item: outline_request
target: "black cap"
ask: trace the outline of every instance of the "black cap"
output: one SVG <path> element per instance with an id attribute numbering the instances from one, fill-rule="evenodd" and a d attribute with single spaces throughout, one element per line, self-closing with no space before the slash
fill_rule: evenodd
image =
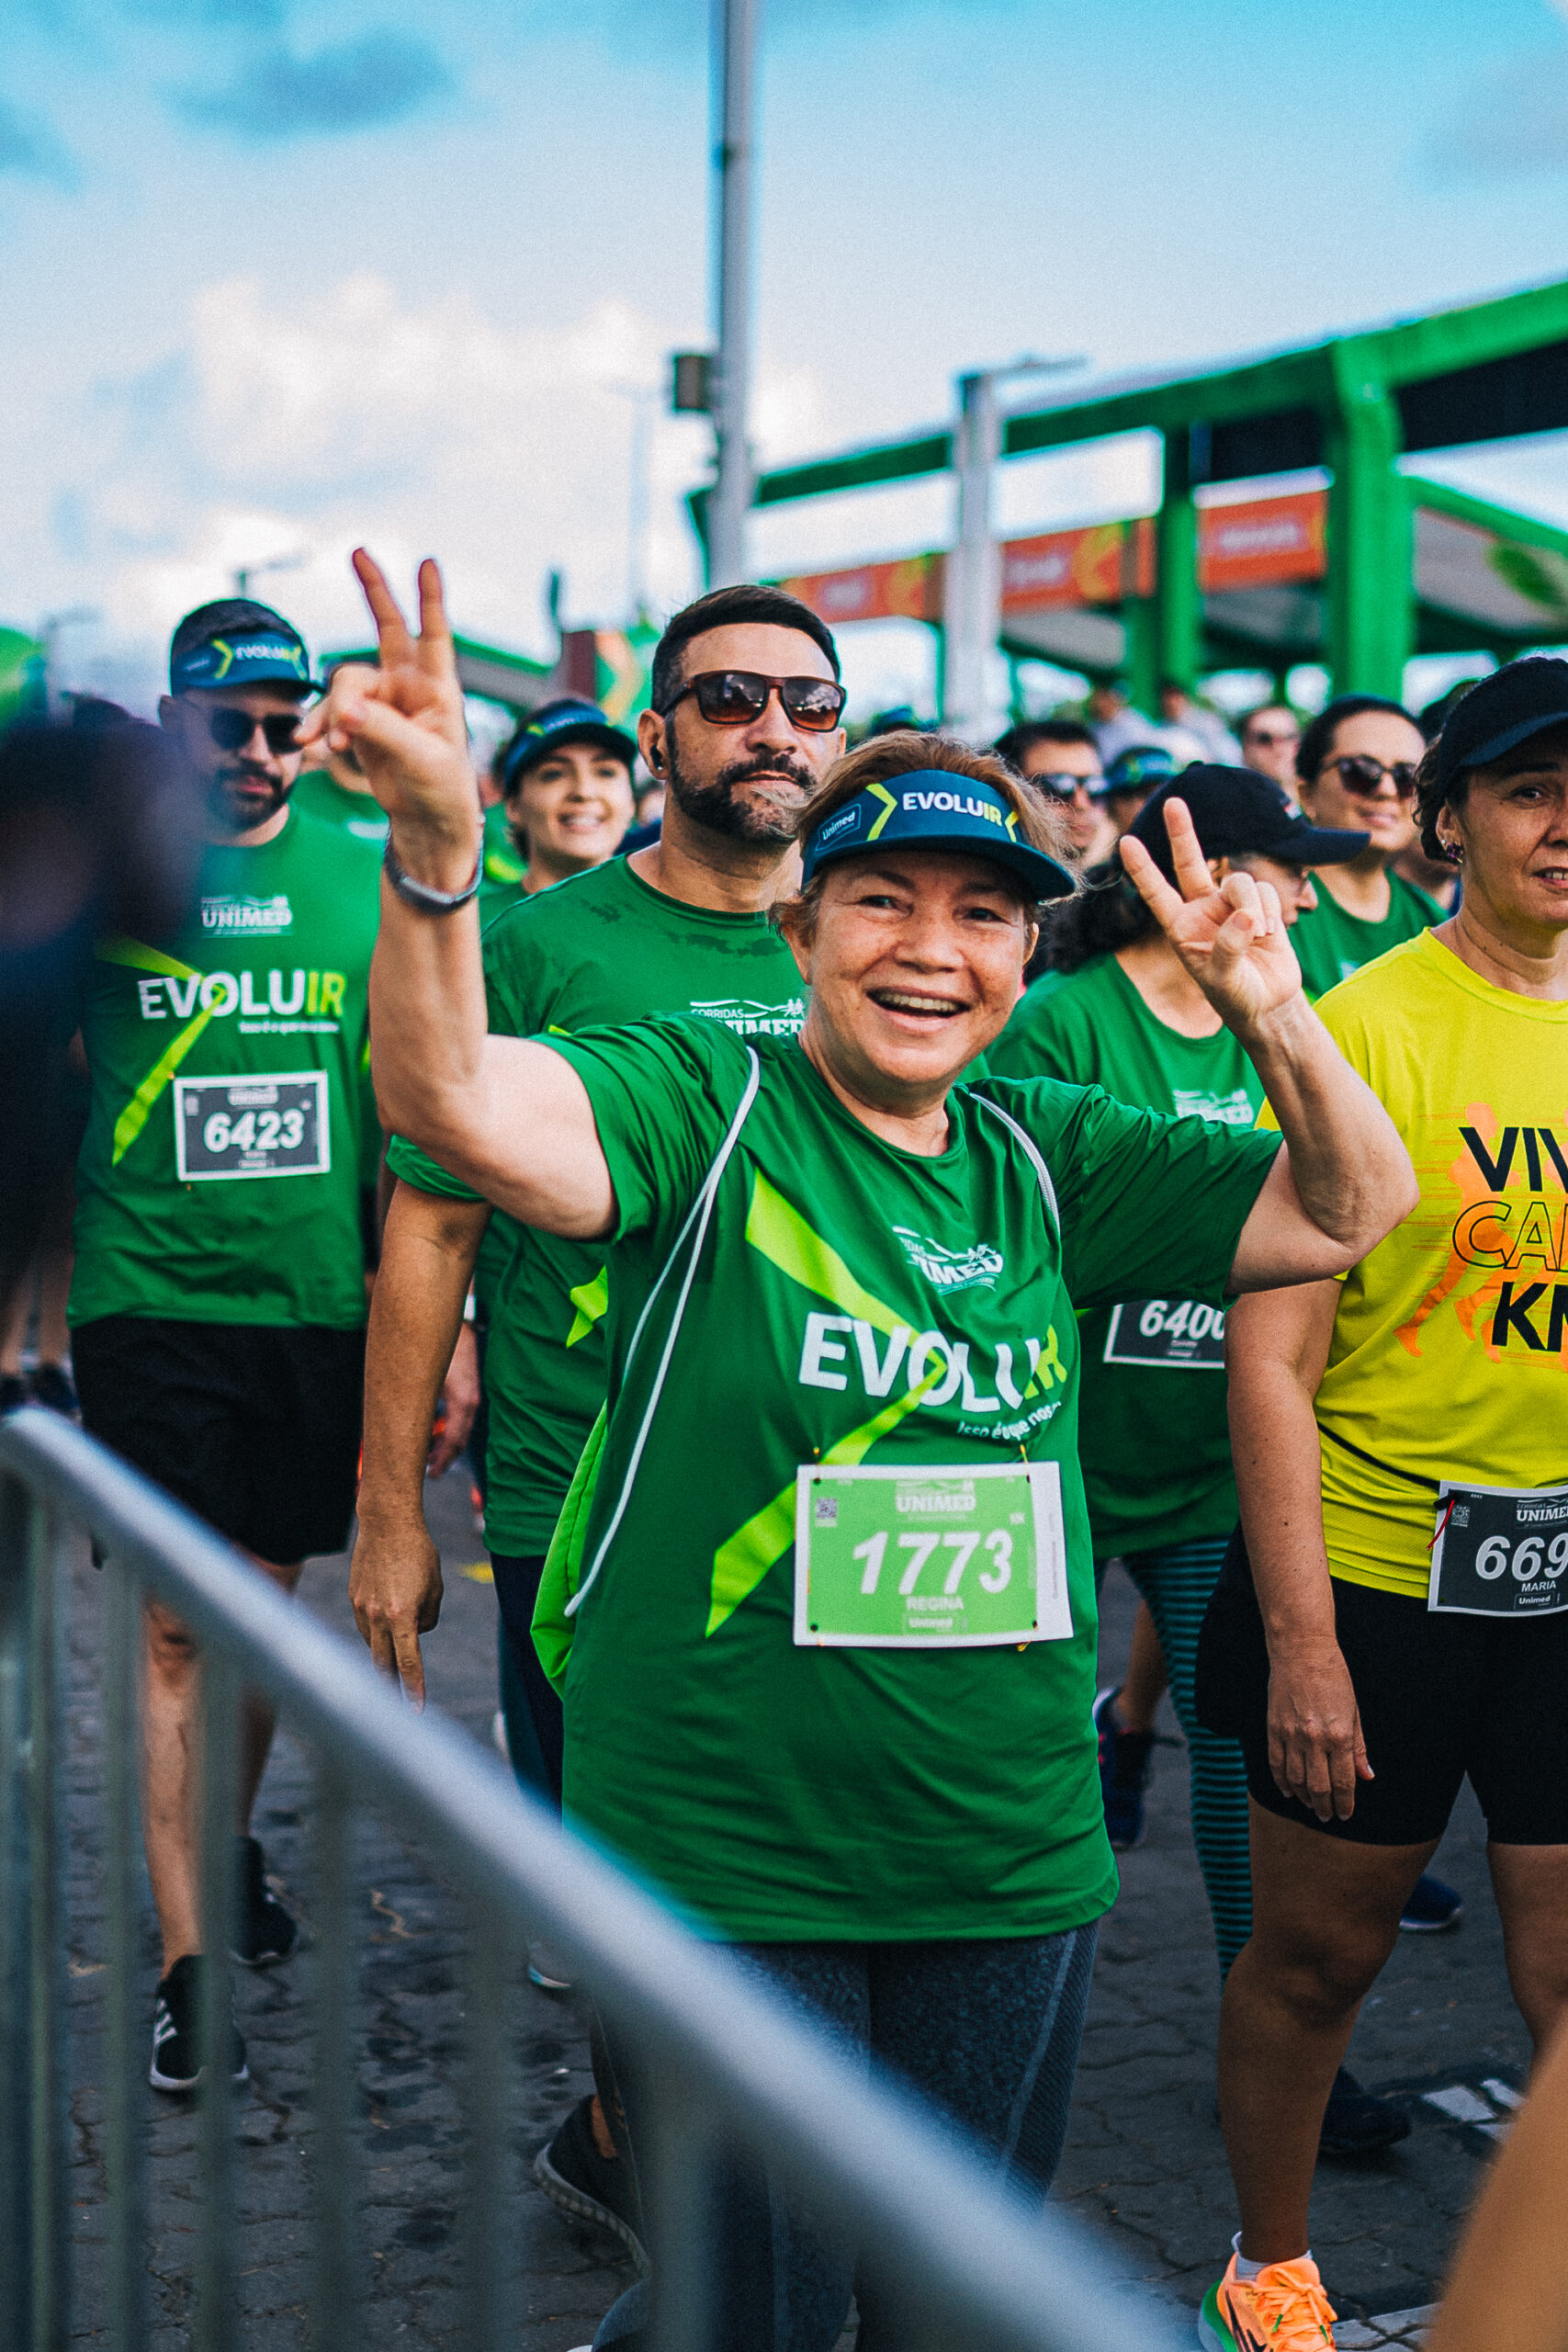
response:
<path id="1" fill-rule="evenodd" d="M 1537 656 L 1510 662 L 1472 686 L 1446 716 L 1438 741 L 1438 776 L 1444 792 L 1462 771 L 1497 760 L 1532 736 L 1556 725 L 1568 725 L 1568 660 Z"/>
<path id="2" fill-rule="evenodd" d="M 295 685 L 302 695 L 319 690 L 310 676 L 308 653 L 299 631 L 274 609 L 250 599 L 231 598 L 208 604 L 187 614 L 175 630 L 170 651 L 170 693 L 176 695 L 192 690 L 265 683 Z"/>
<path id="3" fill-rule="evenodd" d="M 1367 848 L 1371 836 L 1364 831 L 1314 827 L 1294 808 L 1277 784 L 1254 770 L 1197 762 L 1150 797 L 1129 831 L 1148 851 L 1168 879 L 1173 876 L 1173 862 L 1163 814 L 1166 802 L 1178 797 L 1187 805 L 1205 859 L 1254 854 L 1308 867 L 1348 862 Z"/>
<path id="4" fill-rule="evenodd" d="M 507 752 L 503 768 L 503 782 L 506 792 L 535 764 L 569 742 L 588 741 L 607 750 L 631 771 L 638 751 L 635 739 L 611 723 L 598 705 L 582 697 L 566 696 L 543 704 L 532 712 Z"/>

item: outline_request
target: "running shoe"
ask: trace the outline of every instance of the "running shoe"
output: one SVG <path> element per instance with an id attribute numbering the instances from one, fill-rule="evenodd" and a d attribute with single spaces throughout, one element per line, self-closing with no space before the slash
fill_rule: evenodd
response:
<path id="1" fill-rule="evenodd" d="M 199 2009 L 204 1964 L 201 1955 L 188 1954 L 179 1958 L 158 1984 L 153 2023 L 152 2054 L 148 2077 L 153 2088 L 167 2093 L 183 2093 L 197 2088 L 202 2077 L 199 2052 Z M 231 2018 L 231 2081 L 243 2085 L 249 2077 L 244 2043 L 237 2027 Z"/>
<path id="2" fill-rule="evenodd" d="M 22 1408 L 29 1401 L 29 1392 L 27 1381 L 21 1374 L 0 1374 L 0 1418 L 5 1418 Z"/>
<path id="3" fill-rule="evenodd" d="M 607 2159 L 599 2153 L 591 2124 L 592 2097 L 585 2097 L 570 2110 L 534 2163 L 534 2176 L 546 2195 L 565 2212 L 610 2232 L 629 2253 L 640 2275 L 646 2276 L 650 2267 L 643 2240 L 644 2226 L 635 2175 L 626 2154 Z"/>
<path id="4" fill-rule="evenodd" d="M 260 1842 L 252 1837 L 236 1838 L 236 1933 L 231 1957 L 246 1967 L 260 1969 L 278 1964 L 291 1956 L 299 1941 L 298 1924 L 266 1885 L 265 1857 Z"/>
<path id="5" fill-rule="evenodd" d="M 1107 1833 L 1113 1850 L 1127 1851 L 1138 1846 L 1145 1837 L 1145 1792 L 1149 1782 L 1155 1735 L 1125 1731 L 1116 1724 L 1113 1709 L 1121 1686 L 1102 1691 L 1094 1702 L 1093 1716 L 1098 1736 L 1099 1766 Z"/>
<path id="6" fill-rule="evenodd" d="M 79 1400 L 73 1381 L 60 1363 L 39 1363 L 30 1377 L 33 1402 L 73 1419 L 79 1413 Z"/>
<path id="7" fill-rule="evenodd" d="M 1362 2155 L 1391 2146 L 1410 2135 L 1410 2118 L 1402 2107 L 1366 2090 L 1348 2070 L 1342 2067 L 1337 2071 L 1328 2099 L 1320 2135 L 1319 2155 L 1336 2157 Z"/>
<path id="8" fill-rule="evenodd" d="M 1289 2262 L 1266 2265 L 1252 2279 L 1237 2278 L 1237 2257 L 1234 2254 L 1224 2276 L 1206 2293 L 1199 2318 L 1199 2338 L 1206 2352 L 1320 2352 L 1334 2346 L 1333 2330 L 1337 2316 L 1324 2291 L 1317 2266 L 1309 2255 Z"/>
<path id="9" fill-rule="evenodd" d="M 1400 1919 L 1400 1929 L 1404 1932 L 1438 1932 L 1457 1926 L 1463 1916 L 1463 1902 L 1460 1893 L 1434 1876 L 1423 1874 L 1407 1900 Z"/>

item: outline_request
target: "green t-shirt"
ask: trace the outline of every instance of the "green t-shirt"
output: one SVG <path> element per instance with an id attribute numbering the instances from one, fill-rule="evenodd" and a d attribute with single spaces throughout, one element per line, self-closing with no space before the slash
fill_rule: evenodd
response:
<path id="1" fill-rule="evenodd" d="M 294 810 L 336 827 L 355 838 L 384 846 L 389 835 L 389 820 L 372 795 L 345 788 L 327 769 L 304 769 L 289 795 Z"/>
<path id="2" fill-rule="evenodd" d="M 307 769 L 301 773 L 289 796 L 293 809 L 341 830 L 353 838 L 385 846 L 389 831 L 389 819 L 371 795 L 344 787 L 327 769 Z M 367 1039 L 360 1077 L 362 1104 L 360 1173 L 362 1189 L 374 1193 L 378 1187 L 382 1137 L 372 1080 Z M 378 899 L 378 880 L 374 886 Z"/>
<path id="3" fill-rule="evenodd" d="M 1320 874 L 1314 876 L 1316 909 L 1300 914 L 1290 937 L 1302 969 L 1306 995 L 1314 1001 L 1364 965 L 1447 918 L 1446 911 L 1435 900 L 1391 869 L 1388 874 L 1391 895 L 1388 913 L 1377 923 L 1346 912 L 1331 895 Z"/>
<path id="4" fill-rule="evenodd" d="M 1082 1404 L 1079 1449 L 1097 1559 L 1228 1533 L 1236 1518 L 1222 1351 L 1224 1312 L 1205 1302 L 1167 1294 L 1097 1308 L 1082 1317 Z M 1113 956 L 1104 954 L 1070 975 L 1051 975 L 1029 991 L 988 1057 L 994 1073 L 1098 1085 L 1121 1102 L 1242 1128 L 1252 1126 L 1264 1093 L 1249 1058 L 1228 1030 L 1201 1040 L 1181 1035 L 1152 1013 Z"/>
<path id="5" fill-rule="evenodd" d="M 652 888 L 616 858 L 522 902 L 486 932 L 483 942 L 492 1030 L 511 1035 L 565 1032 L 659 1013 L 692 1013 L 748 1035 L 792 1035 L 805 1018 L 805 991 L 792 955 L 762 916 L 725 914 L 690 906 Z M 545 1551 L 605 1391 L 606 1250 L 524 1228 L 499 1214 L 491 1218 L 476 1281 L 489 1320 L 485 1375 L 490 1408 L 486 1534 L 492 1551 L 526 1555 Z M 396 1174 L 422 1189 L 472 1199 L 478 1196 L 400 1137 L 388 1153 Z"/>
<path id="6" fill-rule="evenodd" d="M 78 1325 L 112 1314 L 230 1324 L 355 1328 L 366 1320 L 359 1175 L 369 965 L 378 921 L 378 847 L 292 810 L 280 835 L 259 847 L 210 847 L 203 862 L 197 910 L 179 933 L 159 945 L 125 938 L 102 941 L 83 988 L 82 1027 L 92 1080 L 91 1113 L 79 1163 L 70 1321 Z"/>
<path id="7" fill-rule="evenodd" d="M 1131 1111 L 1097 1091 L 999 1081 L 953 1090 L 946 1151 L 919 1158 L 876 1136 L 840 1105 L 795 1044 L 759 1035 L 760 1089 L 724 1174 L 651 1430 L 604 1566 L 582 1588 L 565 1685 L 565 1801 L 570 1816 L 727 1939 L 902 1939 L 1047 1934 L 1097 1918 L 1117 1891 L 1101 1805 L 1092 1724 L 1097 1620 L 1088 1522 L 1077 1460 L 1077 1305 L 1156 1290 L 1216 1298 L 1277 1139 Z M 830 1452 L 841 1463 L 1059 1464 L 1073 1633 L 1065 1640 L 927 1652 L 795 1644 L 793 1588 L 795 1473 Z M 608 1423 L 582 1553 L 590 1564 L 615 1511 L 687 1261 L 661 1286 L 629 1370 L 628 1341 L 745 1091 L 748 1043 L 713 1023 L 677 1020 L 549 1041 L 586 1082 L 618 1204 L 611 1250 Z M 1006 1107 L 1046 1158 L 1059 1201 L 1059 1241 L 1029 1156 L 984 1096 Z"/>
<path id="8" fill-rule="evenodd" d="M 508 824 L 505 802 L 491 805 L 484 813 L 479 908 L 481 927 L 487 927 L 500 914 L 525 896 L 522 886 L 526 867 Z"/>

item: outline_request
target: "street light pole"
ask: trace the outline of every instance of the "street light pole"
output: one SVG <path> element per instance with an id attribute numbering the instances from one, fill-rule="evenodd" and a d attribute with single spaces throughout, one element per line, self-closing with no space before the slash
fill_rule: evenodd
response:
<path id="1" fill-rule="evenodd" d="M 751 210 L 755 51 L 761 0 L 713 0 L 716 137 L 718 216 L 718 349 L 713 407 L 718 474 L 708 505 L 708 581 L 712 587 L 746 579 L 746 520 L 753 492 L 753 470 L 747 434 L 752 294 Z"/>

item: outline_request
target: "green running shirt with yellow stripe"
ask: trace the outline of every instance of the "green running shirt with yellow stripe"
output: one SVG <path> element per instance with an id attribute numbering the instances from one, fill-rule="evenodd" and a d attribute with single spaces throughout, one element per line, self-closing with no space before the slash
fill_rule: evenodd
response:
<path id="1" fill-rule="evenodd" d="M 483 933 L 491 1030 L 512 1035 L 565 1032 L 662 1013 L 690 1013 L 743 1034 L 793 1035 L 805 1017 L 805 990 L 792 956 L 763 916 L 722 913 L 688 905 L 654 889 L 618 857 L 507 909 Z M 607 1300 L 606 1251 L 522 1227 L 498 1213 L 491 1220 L 476 1271 L 476 1290 L 489 1327 L 484 1370 L 491 1424 L 487 1460 L 486 1534 L 492 1551 L 525 1555 L 546 1551 L 587 1437 L 605 1398 L 606 1361 L 603 1324 Z M 393 1138 L 388 1162 L 398 1175 L 419 1189 L 472 1200 L 477 1194 L 402 1138 Z"/>
<path id="2" fill-rule="evenodd" d="M 1096 1620 L 1089 1529 L 1077 1459 L 1078 1349 L 1075 1307 L 1159 1291 L 1216 1300 L 1273 1152 L 1258 1135 L 1120 1106 L 1099 1089 L 989 1080 L 950 1094 L 947 1149 L 925 1159 L 882 1140 L 843 1109 L 795 1043 L 680 1020 L 548 1039 L 585 1080 L 619 1207 L 610 1254 L 608 1419 L 581 1554 L 584 1567 L 565 1684 L 567 1814 L 722 1938 L 762 1940 L 964 1938 L 1055 1933 L 1095 1919 L 1115 1896 L 1092 1731 Z M 926 1650 L 795 1645 L 793 1594 L 796 1467 L 814 1464 L 1006 1465 L 1025 1459 L 1059 1464 L 1073 1629 L 1065 1640 Z M 615 1512 L 688 1261 L 679 1253 L 628 1366 L 629 1339 L 743 1096 L 752 1046 L 761 1082 L 723 1175 L 655 1416 L 603 1566 L 591 1566 Z M 991 1105 L 1002 1106 L 1045 1157 L 1059 1201 L 1059 1239 L 1028 1153 Z"/>
<path id="3" fill-rule="evenodd" d="M 72 1324 L 116 1315 L 205 1322 L 354 1329 L 366 1320 L 360 1168 L 364 1142 L 368 969 L 378 921 L 378 846 L 291 809 L 282 832 L 260 846 L 208 849 L 191 915 L 177 935 L 156 943 L 124 938 L 102 940 L 83 987 L 82 1027 L 92 1082 L 91 1109 L 78 1168 Z"/>

